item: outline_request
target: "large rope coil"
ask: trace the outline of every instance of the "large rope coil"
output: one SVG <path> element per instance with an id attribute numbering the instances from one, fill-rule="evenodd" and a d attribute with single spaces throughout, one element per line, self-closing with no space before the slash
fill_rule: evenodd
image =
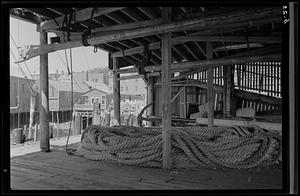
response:
<path id="1" fill-rule="evenodd" d="M 282 151 L 282 139 L 278 132 L 264 130 L 257 126 L 247 127 L 242 127 L 216 127 L 212 128 L 204 127 L 171 127 L 171 160 L 172 168 L 211 168 L 215 169 L 220 168 L 250 168 L 263 165 L 271 165 L 279 162 Z M 107 127 L 95 125 L 92 125 L 85 129 L 82 135 L 81 142 L 77 150 L 80 154 L 89 159 L 143 167 L 162 167 L 162 139 L 161 128 L 122 126 Z"/>

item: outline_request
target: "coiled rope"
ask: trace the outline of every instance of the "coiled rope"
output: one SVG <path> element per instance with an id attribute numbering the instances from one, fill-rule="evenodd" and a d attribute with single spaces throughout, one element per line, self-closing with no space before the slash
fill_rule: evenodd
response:
<path id="1" fill-rule="evenodd" d="M 211 168 L 215 169 L 220 168 L 224 169 L 229 168 L 250 168 L 263 165 L 270 165 L 278 163 L 282 150 L 282 140 L 280 134 L 274 131 L 268 131 L 256 126 L 246 127 L 237 126 L 233 127 L 216 127 L 212 128 L 204 127 L 171 127 L 171 168 Z M 82 135 L 80 144 L 77 149 L 78 153 L 89 159 L 142 167 L 162 167 L 162 128 L 146 127 L 120 126 L 108 127 L 92 125 L 85 129 Z"/>

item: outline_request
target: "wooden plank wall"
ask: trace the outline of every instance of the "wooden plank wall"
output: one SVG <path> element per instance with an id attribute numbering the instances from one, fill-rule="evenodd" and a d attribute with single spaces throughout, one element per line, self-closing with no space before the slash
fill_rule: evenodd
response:
<path id="1" fill-rule="evenodd" d="M 59 123 L 63 123 L 71 121 L 72 117 L 72 111 L 70 110 L 66 111 L 50 111 L 49 114 L 49 122 Z M 29 112 L 20 112 L 20 127 L 22 127 L 25 125 L 29 126 L 30 115 Z M 11 130 L 18 127 L 18 113 L 11 113 L 10 116 L 10 130 Z M 34 123 L 39 123 L 39 113 L 37 112 L 35 112 L 34 117 Z"/>
<path id="2" fill-rule="evenodd" d="M 236 89 L 258 93 L 274 97 L 281 98 L 281 62 L 257 62 L 241 65 L 234 65 L 234 84 Z M 256 112 L 265 112 L 276 111 L 280 109 L 278 106 L 257 101 L 252 101 L 245 99 L 239 99 L 237 105 L 239 107 L 251 107 L 256 109 Z M 213 83 L 217 85 L 224 85 L 223 67 L 216 67 L 213 71 Z M 207 74 L 206 70 L 198 73 L 187 76 L 187 79 L 195 79 L 207 84 Z M 215 111 L 222 111 L 222 105 L 221 101 L 223 98 L 223 93 L 216 93 L 215 102 Z M 206 89 L 200 89 L 199 87 L 198 91 L 198 103 L 205 103 L 207 100 L 206 94 Z"/>

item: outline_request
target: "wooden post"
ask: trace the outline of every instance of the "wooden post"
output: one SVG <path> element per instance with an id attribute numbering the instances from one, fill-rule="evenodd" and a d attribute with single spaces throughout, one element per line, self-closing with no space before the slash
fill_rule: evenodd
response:
<path id="1" fill-rule="evenodd" d="M 171 166 L 171 140 L 170 136 L 171 120 L 170 110 L 171 96 L 171 84 L 170 86 L 171 80 L 171 33 L 164 33 L 166 34 L 162 34 L 162 45 L 161 52 L 162 60 L 162 68 L 161 66 L 162 74 L 161 78 L 162 80 L 162 92 L 161 96 L 162 104 L 162 141 L 163 165 L 163 169 L 168 170 L 170 170 Z M 170 21 L 171 17 L 171 8 L 169 7 L 163 7 L 162 10 L 162 22 L 166 22 Z"/>
<path id="2" fill-rule="evenodd" d="M 213 82 L 213 68 L 209 68 L 207 71 L 207 80 L 208 86 L 207 90 L 208 104 L 208 127 L 213 127 L 214 113 L 214 99 Z M 213 51 L 212 47 L 211 42 L 207 42 L 206 49 L 207 53 L 207 57 L 208 59 L 212 59 L 213 57 Z"/>
<path id="3" fill-rule="evenodd" d="M 29 132 L 28 139 L 32 139 L 32 129 L 34 117 L 35 108 L 36 104 L 36 101 L 37 95 L 31 95 L 30 104 L 30 112 L 29 127 Z"/>
<path id="4" fill-rule="evenodd" d="M 75 114 L 75 118 L 73 126 L 73 131 L 74 135 L 81 134 L 82 126 L 82 119 L 81 115 L 77 114 L 76 116 Z"/>
<path id="5" fill-rule="evenodd" d="M 227 101 L 226 103 L 227 95 L 227 66 L 224 66 L 223 69 L 223 81 L 224 79 L 223 84 L 224 84 L 223 89 L 223 116 L 226 116 L 226 105 Z M 239 76 L 238 79 L 239 81 Z"/>
<path id="6" fill-rule="evenodd" d="M 59 124 L 60 123 L 59 118 L 59 111 L 56 111 L 57 119 L 57 123 Z"/>
<path id="7" fill-rule="evenodd" d="M 92 124 L 95 125 L 100 125 L 101 116 L 100 107 L 100 103 L 94 103 L 93 106 L 93 113 Z"/>
<path id="8" fill-rule="evenodd" d="M 34 141 L 38 141 L 38 124 L 36 123 L 34 127 Z"/>
<path id="9" fill-rule="evenodd" d="M 187 113 L 186 102 L 186 86 L 183 86 L 183 91 L 180 95 L 180 118 L 186 118 Z"/>
<path id="10" fill-rule="evenodd" d="M 149 78 L 149 85 L 147 87 L 147 105 L 153 102 L 153 89 L 154 87 L 153 82 L 153 78 Z M 153 116 L 153 105 L 149 107 L 148 110 L 148 116 Z M 153 122 L 149 121 L 147 123 L 147 127 L 153 126 Z"/>
<path id="11" fill-rule="evenodd" d="M 289 91 L 284 90 L 281 92 L 288 92 L 289 102 L 289 110 L 289 151 L 289 191 L 292 195 L 298 192 L 298 177 L 297 173 L 298 169 L 298 139 L 297 134 L 298 136 L 297 129 L 297 106 L 297 94 L 298 94 L 296 89 L 298 82 L 297 71 L 298 61 L 298 57 L 297 53 L 298 49 L 298 4 L 294 2 L 289 2 L 289 17 L 290 21 L 285 25 L 289 24 L 289 72 L 289 77 L 288 84 Z"/>
<path id="12" fill-rule="evenodd" d="M 25 142 L 28 138 L 27 126 L 25 123 L 23 130 L 22 141 L 24 141 Z"/>
<path id="13" fill-rule="evenodd" d="M 227 70 L 226 73 L 226 96 L 225 101 L 226 99 L 225 110 L 225 114 L 227 117 L 231 117 L 234 113 L 233 106 L 233 80 L 232 65 L 228 65 L 224 68 Z"/>
<path id="14" fill-rule="evenodd" d="M 48 82 L 48 54 L 42 54 L 44 55 L 40 55 L 40 109 L 39 107 L 40 113 L 39 112 L 40 120 L 40 124 L 41 136 L 40 147 L 41 151 L 46 152 L 50 152 L 49 130 L 49 121 L 48 117 L 49 109 Z M 46 45 L 47 43 L 47 32 L 41 30 L 40 35 L 40 44 L 42 45 Z"/>
<path id="15" fill-rule="evenodd" d="M 120 80 L 117 79 L 120 78 L 120 74 L 117 74 L 116 72 L 118 69 L 118 58 L 113 58 L 113 70 L 114 74 L 113 81 L 113 90 L 114 108 L 114 116 L 118 123 L 121 125 L 120 112 Z"/>

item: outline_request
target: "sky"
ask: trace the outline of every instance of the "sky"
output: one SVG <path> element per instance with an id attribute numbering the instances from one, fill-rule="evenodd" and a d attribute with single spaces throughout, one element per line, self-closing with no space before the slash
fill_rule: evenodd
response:
<path id="1" fill-rule="evenodd" d="M 10 17 L 10 48 L 15 57 L 18 58 L 18 51 L 13 41 L 14 40 L 17 46 L 32 45 L 39 45 L 39 32 L 36 31 L 36 25 L 31 23 Z M 79 72 L 84 71 L 88 69 L 108 67 L 108 53 L 104 51 L 98 49 L 97 53 L 93 53 L 93 47 L 79 47 L 75 48 L 72 48 L 72 52 L 73 72 Z M 67 71 L 66 63 L 65 50 L 62 50 L 54 52 L 48 54 L 48 69 L 49 74 L 58 71 L 59 73 Z M 39 56 L 30 59 L 25 61 L 29 70 L 28 72 L 24 62 L 19 64 L 22 69 L 28 78 L 31 79 L 29 74 L 39 74 Z M 10 52 L 10 75 L 24 77 L 24 74 L 19 70 L 18 66 L 15 62 L 13 55 Z M 52 33 L 48 33 L 48 40 L 56 35 Z M 68 64 L 70 62 L 69 53 L 69 49 L 67 49 Z"/>

